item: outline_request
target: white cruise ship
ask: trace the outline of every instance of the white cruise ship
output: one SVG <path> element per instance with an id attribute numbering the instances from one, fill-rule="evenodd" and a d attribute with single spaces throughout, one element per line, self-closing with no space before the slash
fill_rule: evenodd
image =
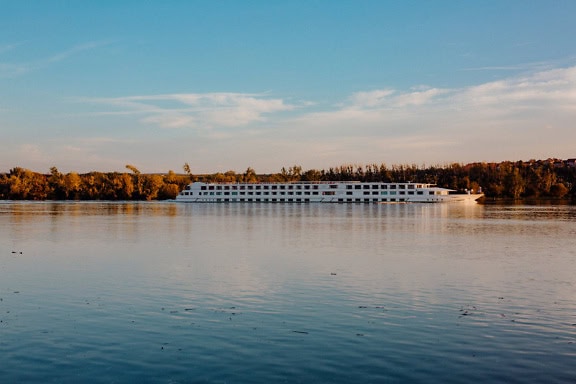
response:
<path id="1" fill-rule="evenodd" d="M 453 194 L 454 191 L 429 184 L 415 183 L 350 182 L 297 182 L 275 183 L 213 183 L 195 182 L 188 185 L 176 196 L 176 201 L 185 202 L 230 202 L 251 203 L 255 202 L 268 203 L 404 203 L 412 202 L 427 203 L 474 201 L 482 197 L 482 193 Z"/>

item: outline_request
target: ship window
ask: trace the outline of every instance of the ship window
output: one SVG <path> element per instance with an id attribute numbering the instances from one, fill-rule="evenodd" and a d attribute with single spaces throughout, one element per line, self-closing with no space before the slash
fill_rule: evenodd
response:
<path id="1" fill-rule="evenodd" d="M 270 187 L 266 185 L 264 186 L 263 187 L 264 190 L 268 190 L 269 188 Z"/>
<path id="2" fill-rule="evenodd" d="M 416 191 L 417 195 L 423 195 L 423 191 L 417 191 L 417 193 Z"/>
<path id="3" fill-rule="evenodd" d="M 353 192 L 352 191 L 348 191 L 347 190 L 346 195 L 353 195 Z"/>
<path id="4" fill-rule="evenodd" d="M 313 195 L 317 195 L 320 193 L 317 191 L 312 192 Z"/>
<path id="5" fill-rule="evenodd" d="M 201 190 L 206 190 L 206 186 L 201 186 Z"/>
<path id="6" fill-rule="evenodd" d="M 210 190 L 214 190 L 214 186 L 209 186 L 208 189 Z"/>
<path id="7" fill-rule="evenodd" d="M 355 189 L 361 189 L 361 185 L 355 185 L 355 187 L 354 185 Z"/>
<path id="8" fill-rule="evenodd" d="M 414 191 L 410 191 L 409 190 L 408 195 L 414 195 Z"/>
<path id="9" fill-rule="evenodd" d="M 230 195 L 230 192 L 224 192 L 224 195 Z"/>
<path id="10" fill-rule="evenodd" d="M 346 189 L 352 189 L 352 185 L 346 185 Z"/>
<path id="11" fill-rule="evenodd" d="M 224 190 L 230 190 L 230 186 L 224 186 Z"/>
<path id="12" fill-rule="evenodd" d="M 434 195 L 434 191 L 428 191 L 429 196 L 430 195 Z"/>
<path id="13" fill-rule="evenodd" d="M 371 193 L 368 191 L 364 191 L 363 193 L 364 195 L 368 195 Z"/>
<path id="14" fill-rule="evenodd" d="M 276 187 L 278 186 L 275 185 L 271 186 L 271 188 L 272 190 L 276 190 L 278 188 Z"/>
<path id="15" fill-rule="evenodd" d="M 378 189 L 379 187 L 379 185 L 377 184 L 373 184 L 372 187 L 372 189 Z"/>
<path id="16" fill-rule="evenodd" d="M 388 189 L 388 185 L 384 184 L 382 184 L 381 187 L 381 189 Z"/>
<path id="17" fill-rule="evenodd" d="M 262 186 L 258 185 L 254 187 L 256 188 L 255 189 L 259 190 L 262 188 L 260 187 Z"/>
<path id="18" fill-rule="evenodd" d="M 399 189 L 406 189 L 406 185 L 402 184 L 400 186 L 399 184 Z"/>
<path id="19" fill-rule="evenodd" d="M 373 190 L 372 195 L 378 195 L 379 194 L 378 191 L 374 191 Z"/>
<path id="20" fill-rule="evenodd" d="M 335 184 L 331 184 L 330 187 L 330 188 L 335 189 L 339 188 L 337 187 L 339 186 Z"/>
<path id="21" fill-rule="evenodd" d="M 222 190 L 222 186 L 218 185 L 220 186 L 216 186 L 216 190 Z"/>
<path id="22" fill-rule="evenodd" d="M 392 191 L 391 190 L 390 195 L 396 195 L 396 191 Z"/>
<path id="23" fill-rule="evenodd" d="M 381 195 L 386 195 L 389 193 L 387 191 L 383 191 L 382 190 Z"/>
<path id="24" fill-rule="evenodd" d="M 389 185 L 389 188 L 391 189 L 395 189 L 398 187 L 395 185 Z"/>
<path id="25" fill-rule="evenodd" d="M 241 190 L 240 195 L 244 195 L 247 193 L 242 191 Z"/>
<path id="26" fill-rule="evenodd" d="M 319 188 L 318 185 L 314 185 L 313 188 L 313 189 L 317 190 Z"/>
<path id="27" fill-rule="evenodd" d="M 399 194 L 401 195 L 405 195 L 405 191 L 400 191 Z"/>
<path id="28" fill-rule="evenodd" d="M 369 189 L 370 187 L 370 185 L 364 185 L 363 188 L 365 189 Z"/>
<path id="29" fill-rule="evenodd" d="M 306 189 L 310 189 L 310 186 L 309 185 L 305 185 L 304 188 Z"/>
<path id="30" fill-rule="evenodd" d="M 409 184 L 408 187 L 408 189 L 415 189 L 415 185 L 413 184 Z"/>

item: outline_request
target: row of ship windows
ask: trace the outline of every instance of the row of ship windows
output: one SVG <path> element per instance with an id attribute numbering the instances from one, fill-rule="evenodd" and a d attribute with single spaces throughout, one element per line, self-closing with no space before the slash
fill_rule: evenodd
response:
<path id="1" fill-rule="evenodd" d="M 295 189 L 314 190 L 318 190 L 320 185 L 316 184 L 310 185 L 301 185 L 297 184 L 295 185 L 208 185 L 201 186 L 201 190 L 270 190 L 291 190 Z M 417 184 L 348 184 L 345 188 L 349 190 L 353 189 L 357 190 L 362 189 L 411 189 L 422 188 L 425 186 Z M 331 189 L 338 189 L 339 184 L 330 184 L 328 185 L 323 185 Z M 190 189 L 189 185 L 186 189 Z"/>
<path id="2" fill-rule="evenodd" d="M 290 195 L 335 195 L 335 191 L 326 191 L 320 192 L 316 191 L 308 192 L 310 191 L 300 192 L 301 191 L 293 192 L 290 191 L 286 192 L 273 192 L 269 193 L 257 192 L 242 192 L 244 191 L 236 192 L 218 192 L 197 192 L 197 195 L 202 196 L 222 196 L 220 195 L 229 196 L 243 196 L 247 195 L 251 196 L 256 195 Z M 363 191 L 363 195 L 424 195 L 424 191 Z M 195 192 L 184 191 L 183 195 L 193 196 Z M 347 191 L 345 195 L 353 195 L 354 191 Z M 428 191 L 428 195 L 433 195 L 435 191 Z"/>
<path id="3" fill-rule="evenodd" d="M 308 199 L 293 198 L 279 199 L 258 199 L 244 198 L 236 199 L 222 198 L 224 199 L 205 200 L 206 202 L 210 201 L 215 202 L 245 202 L 278 203 L 294 202 L 297 203 L 308 203 L 312 202 Z M 391 202 L 404 202 L 409 201 L 405 198 L 388 198 L 384 199 L 372 198 L 340 198 L 334 201 L 341 203 L 368 203 Z M 438 199 L 429 199 L 426 201 L 438 201 Z"/>

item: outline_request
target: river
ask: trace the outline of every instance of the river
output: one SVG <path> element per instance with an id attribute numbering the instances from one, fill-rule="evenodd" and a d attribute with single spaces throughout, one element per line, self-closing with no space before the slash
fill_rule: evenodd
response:
<path id="1" fill-rule="evenodd" d="M 0 376 L 3 382 L 84 383 L 431 383 L 565 383 L 576 382 L 576 206 L 563 205 L 398 204 L 394 205 L 288 204 L 191 204 L 168 202 L 0 202 Z"/>

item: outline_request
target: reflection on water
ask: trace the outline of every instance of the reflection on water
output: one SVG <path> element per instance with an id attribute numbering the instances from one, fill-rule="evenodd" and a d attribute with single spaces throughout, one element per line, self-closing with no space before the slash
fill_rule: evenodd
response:
<path id="1" fill-rule="evenodd" d="M 495 206 L 446 204 L 339 205 L 122 203 L 34 203 L 0 202 L 0 370 L 7 382 L 43 381 L 68 382 L 426 382 L 573 382 L 576 376 L 573 360 L 576 353 L 576 207 L 567 206 Z"/>

